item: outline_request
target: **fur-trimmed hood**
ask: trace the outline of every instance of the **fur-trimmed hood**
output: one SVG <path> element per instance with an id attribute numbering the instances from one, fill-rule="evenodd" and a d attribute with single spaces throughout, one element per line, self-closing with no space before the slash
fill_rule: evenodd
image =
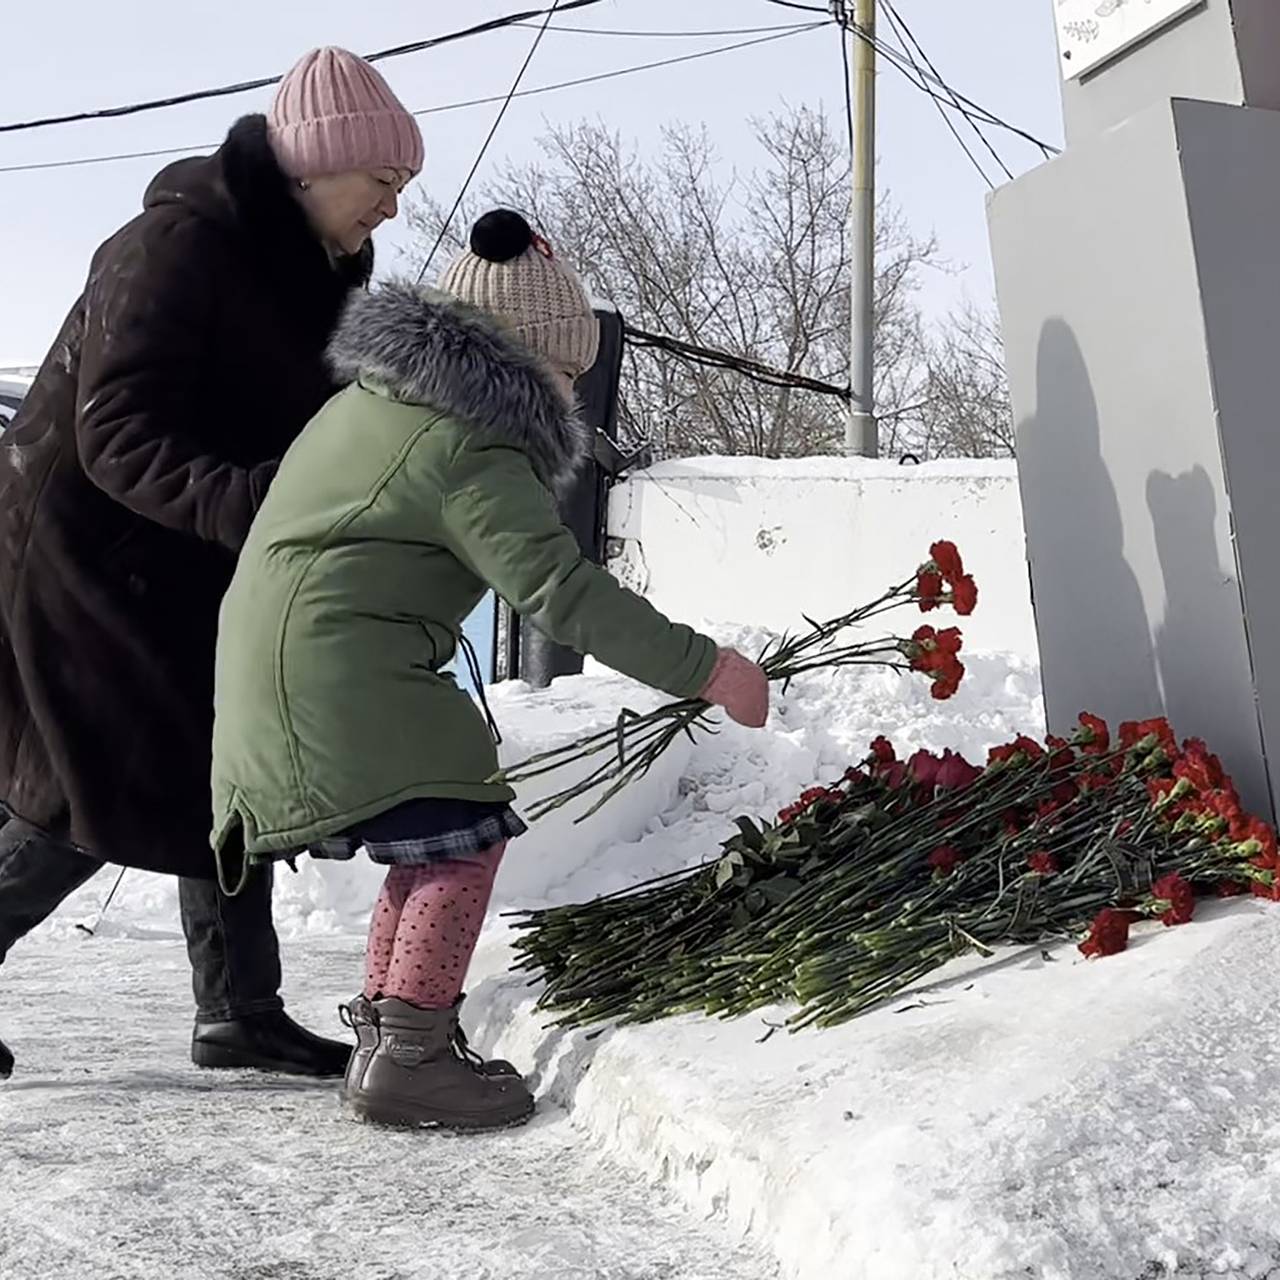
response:
<path id="1" fill-rule="evenodd" d="M 363 379 L 388 391 L 397 399 L 437 409 L 463 420 L 489 443 L 517 448 L 527 455 L 537 476 L 553 491 L 562 491 L 591 453 L 591 432 L 562 398 L 542 361 L 502 331 L 495 320 L 443 293 L 404 282 L 388 282 L 367 293 L 353 295 L 330 343 L 329 358 L 336 375 L 346 383 Z"/>

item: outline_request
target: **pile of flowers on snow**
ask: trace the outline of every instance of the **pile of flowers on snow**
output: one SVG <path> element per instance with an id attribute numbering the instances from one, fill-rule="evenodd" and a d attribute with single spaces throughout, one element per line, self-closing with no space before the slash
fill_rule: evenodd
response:
<path id="1" fill-rule="evenodd" d="M 545 981 L 541 1005 L 557 1012 L 559 1025 L 644 1022 L 692 1010 L 731 1017 L 777 1001 L 798 1003 L 791 1026 L 839 1024 L 894 995 L 962 953 L 990 954 L 995 945 L 1074 940 L 1086 956 L 1109 956 L 1126 948 L 1131 924 L 1147 918 L 1178 926 L 1192 919 L 1198 895 L 1276 897 L 1280 856 L 1273 828 L 1247 813 L 1217 758 L 1198 740 L 1178 743 L 1166 720 L 1122 724 L 1114 735 L 1101 719 L 1084 713 L 1071 739 L 1051 736 L 1042 744 L 1025 736 L 992 750 L 983 768 L 949 752 L 918 751 L 903 760 L 884 737 L 837 782 L 807 791 L 769 823 L 743 817 L 716 861 L 592 901 L 521 914 L 518 966 Z"/>
<path id="2" fill-rule="evenodd" d="M 874 619 L 908 605 L 926 613 L 947 606 L 961 617 L 971 615 L 978 601 L 977 587 L 953 542 L 938 541 L 913 577 L 895 586 L 870 603 L 822 624 L 806 618 L 811 630 L 798 637 L 783 636 L 758 657 L 770 680 L 786 688 L 791 680 L 807 672 L 853 666 L 872 666 L 923 673 L 931 682 L 932 696 L 948 700 L 958 689 L 966 670 L 958 658 L 963 640 L 959 629 L 922 625 L 910 635 L 857 639 L 853 633 Z M 591 793 L 599 793 L 593 805 L 575 821 L 582 822 L 630 783 L 645 774 L 679 735 L 715 731 L 711 707 L 698 699 L 671 702 L 644 716 L 624 709 L 615 728 L 533 757 L 497 774 L 492 780 L 518 786 L 580 762 L 592 766 L 586 776 L 536 801 L 527 812 L 532 821 Z"/>

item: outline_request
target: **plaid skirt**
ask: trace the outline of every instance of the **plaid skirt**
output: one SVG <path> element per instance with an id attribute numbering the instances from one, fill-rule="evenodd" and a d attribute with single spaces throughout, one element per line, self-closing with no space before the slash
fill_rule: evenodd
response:
<path id="1" fill-rule="evenodd" d="M 507 804 L 450 799 L 415 799 L 304 849 L 316 858 L 349 860 L 363 847 L 373 862 L 385 865 L 424 865 L 443 858 L 459 857 L 479 853 L 525 833 L 528 827 Z"/>

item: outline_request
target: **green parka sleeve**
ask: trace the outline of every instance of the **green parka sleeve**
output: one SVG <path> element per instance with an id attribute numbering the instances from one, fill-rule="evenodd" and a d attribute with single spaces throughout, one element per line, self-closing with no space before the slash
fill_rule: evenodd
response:
<path id="1" fill-rule="evenodd" d="M 582 555 L 573 534 L 561 523 L 551 494 L 536 476 L 526 455 L 510 447 L 475 447 L 466 443 L 454 453 L 442 513 L 449 549 L 515 609 L 558 643 L 593 656 L 615 670 L 678 698 L 697 696 L 709 678 L 716 658 L 716 643 L 686 626 L 673 622 Z"/>

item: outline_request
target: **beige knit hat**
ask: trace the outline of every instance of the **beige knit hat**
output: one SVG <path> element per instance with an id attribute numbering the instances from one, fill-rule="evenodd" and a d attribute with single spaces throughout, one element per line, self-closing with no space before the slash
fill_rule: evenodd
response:
<path id="1" fill-rule="evenodd" d="M 578 377 L 594 364 L 599 346 L 599 324 L 581 281 L 571 267 L 555 255 L 547 241 L 534 233 L 520 213 L 500 208 L 482 216 L 471 230 L 469 251 L 464 251 L 444 272 L 439 283 L 441 290 L 498 318 L 524 345 L 556 368 Z"/>

